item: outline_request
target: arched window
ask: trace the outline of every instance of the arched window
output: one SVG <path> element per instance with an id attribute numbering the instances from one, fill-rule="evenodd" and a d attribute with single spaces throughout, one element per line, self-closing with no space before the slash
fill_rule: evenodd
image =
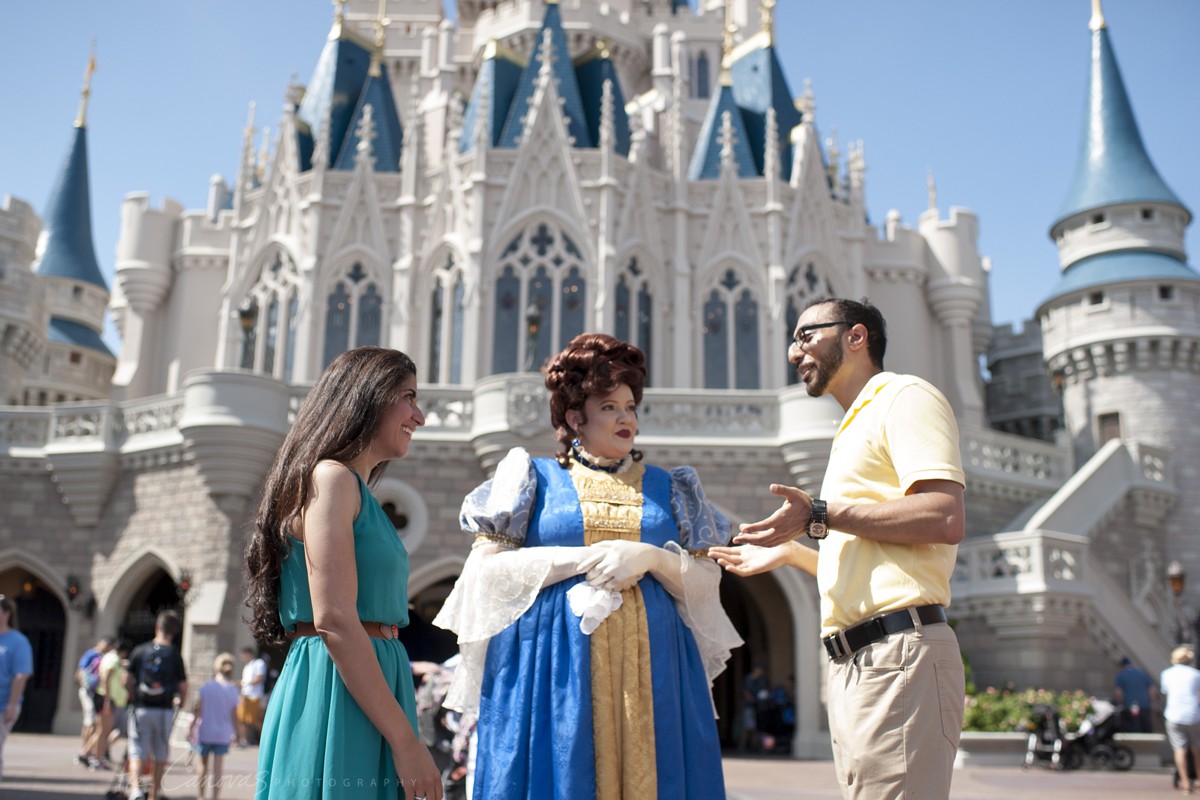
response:
<path id="1" fill-rule="evenodd" d="M 615 292 L 615 316 L 614 335 L 618 338 L 636 345 L 649 357 L 652 352 L 653 336 L 653 299 L 646 275 L 639 265 L 636 257 L 631 257 L 618 277 Z M 648 363 L 648 385 L 650 372 Z"/>
<path id="2" fill-rule="evenodd" d="M 834 296 L 829 280 L 821 276 L 814 262 L 795 265 L 788 276 L 785 290 L 786 302 L 785 310 L 786 324 L 786 346 L 790 345 L 799 317 L 809 300 L 820 295 Z M 790 366 L 785 371 L 787 385 L 799 384 L 799 376 L 795 368 Z"/>
<path id="3" fill-rule="evenodd" d="M 707 99 L 710 95 L 710 76 L 709 61 L 707 53 L 704 50 L 700 51 L 695 60 L 695 78 L 694 82 L 695 92 L 695 97 L 702 99 Z"/>
<path id="4" fill-rule="evenodd" d="M 759 335 L 759 303 L 755 295 L 735 270 L 730 268 L 706 296 L 703 308 L 703 370 L 705 388 L 724 389 L 728 388 L 756 389 L 761 387 Z"/>
<path id="5" fill-rule="evenodd" d="M 536 223 L 516 234 L 501 254 L 496 282 L 492 368 L 495 373 L 523 370 L 534 371 L 554 352 L 584 330 L 587 317 L 586 269 L 581 251 L 569 236 L 545 223 Z"/>
<path id="6" fill-rule="evenodd" d="M 257 281 L 239 305 L 238 318 L 242 333 L 241 347 L 237 359 L 239 366 L 272 375 L 286 381 L 291 381 L 297 335 L 299 277 L 292 258 L 277 250 Z"/>
<path id="7" fill-rule="evenodd" d="M 355 262 L 333 286 L 326 299 L 325 327 L 322 366 L 326 367 L 340 354 L 353 347 L 369 345 L 379 346 L 382 342 L 383 318 L 382 307 L 383 299 L 379 286 L 372 280 L 360 262 Z"/>
<path id="8" fill-rule="evenodd" d="M 434 272 L 434 285 L 431 294 L 429 380 L 434 383 L 445 382 L 456 384 L 461 382 L 465 288 L 461 270 L 456 266 L 453 255 L 448 254 L 444 265 Z"/>

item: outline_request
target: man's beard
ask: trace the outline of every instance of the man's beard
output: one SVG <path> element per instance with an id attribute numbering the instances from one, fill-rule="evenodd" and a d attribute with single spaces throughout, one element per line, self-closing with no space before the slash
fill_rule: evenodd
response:
<path id="1" fill-rule="evenodd" d="M 832 378 L 841 367 L 844 357 L 843 346 L 840 337 L 829 350 L 827 356 L 822 359 L 814 358 L 813 374 L 806 386 L 807 393 L 814 398 L 824 395 Z"/>

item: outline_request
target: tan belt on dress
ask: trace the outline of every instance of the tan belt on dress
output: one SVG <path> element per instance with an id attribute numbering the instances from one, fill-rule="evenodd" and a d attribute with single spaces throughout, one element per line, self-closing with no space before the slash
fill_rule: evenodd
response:
<path id="1" fill-rule="evenodd" d="M 388 640 L 398 638 L 399 625 L 369 621 L 360 621 L 368 636 Z M 294 636 L 315 636 L 319 634 L 312 622 L 296 622 Z"/>

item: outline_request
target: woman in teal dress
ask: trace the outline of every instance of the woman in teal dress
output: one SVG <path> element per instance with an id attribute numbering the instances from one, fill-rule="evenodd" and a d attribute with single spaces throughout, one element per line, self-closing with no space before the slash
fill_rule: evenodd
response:
<path id="1" fill-rule="evenodd" d="M 267 710 L 259 750 L 257 798 L 406 798 L 410 800 L 442 800 L 441 778 L 428 751 L 417 738 L 414 688 L 408 655 L 396 635 L 407 622 L 408 557 L 393 525 L 366 486 L 379 479 L 388 461 L 403 458 L 424 418 L 418 406 L 415 365 L 403 352 L 362 346 L 338 356 L 313 386 L 268 473 L 247 554 L 248 604 L 254 636 L 261 642 L 292 642 Z"/>
<path id="2" fill-rule="evenodd" d="M 645 374 L 644 355 L 635 347 L 604 334 L 582 334 L 550 362 L 547 372 L 551 417 L 560 445 L 556 458 L 532 458 L 521 448 L 509 452 L 493 477 L 465 498 L 461 524 L 476 540 L 463 572 L 435 623 L 458 632 L 462 656 L 446 706 L 478 711 L 475 796 L 511 800 L 629 800 L 720 800 L 725 796 L 710 680 L 723 669 L 731 648 L 742 643 L 719 604 L 719 568 L 705 556 L 707 547 L 728 542 L 729 522 L 706 501 L 695 471 L 688 466 L 667 470 L 643 464 L 634 446 Z"/>

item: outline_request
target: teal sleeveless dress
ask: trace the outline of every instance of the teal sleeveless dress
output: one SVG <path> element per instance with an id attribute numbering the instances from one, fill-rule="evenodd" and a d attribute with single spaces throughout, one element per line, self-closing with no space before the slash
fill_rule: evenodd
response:
<path id="1" fill-rule="evenodd" d="M 256 800 L 286 798 L 402 798 L 390 747 L 348 692 L 322 640 L 317 635 L 294 638 L 282 670 L 269 699 L 260 743 Z M 358 587 L 357 608 L 360 620 L 408 625 L 408 555 L 392 523 L 359 477 L 361 504 L 353 526 Z M 281 572 L 280 615 L 283 627 L 291 632 L 299 621 L 314 621 L 303 543 L 291 539 L 291 552 L 283 562 Z M 399 640 L 369 639 L 386 681 L 416 732 L 415 692 L 408 654 Z"/>

